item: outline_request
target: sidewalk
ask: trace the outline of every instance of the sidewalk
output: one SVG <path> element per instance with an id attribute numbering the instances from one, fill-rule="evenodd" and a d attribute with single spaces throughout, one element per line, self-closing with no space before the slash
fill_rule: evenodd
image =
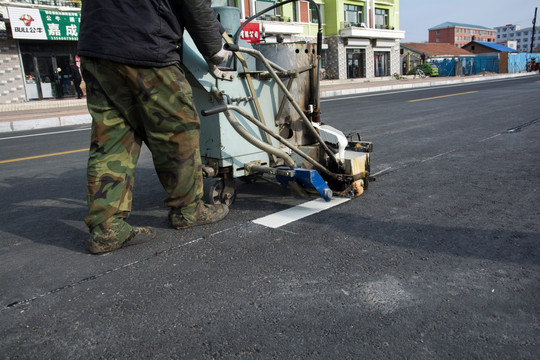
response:
<path id="1" fill-rule="evenodd" d="M 63 99 L 61 100 L 48 100 L 11 104 L 0 104 L 0 132 L 10 132 L 62 126 L 91 124 L 91 119 L 86 106 L 86 99 Z M 397 90 L 430 87 L 511 78 L 534 75 L 537 73 L 518 73 L 516 74 L 495 74 L 460 77 L 427 78 L 423 79 L 409 77 L 399 80 L 390 78 L 331 80 L 321 80 L 321 98 Z"/>

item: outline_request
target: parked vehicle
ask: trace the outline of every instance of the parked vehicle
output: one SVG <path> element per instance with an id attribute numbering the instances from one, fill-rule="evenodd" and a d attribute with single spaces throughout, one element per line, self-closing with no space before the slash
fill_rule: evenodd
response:
<path id="1" fill-rule="evenodd" d="M 422 64 L 418 65 L 412 69 L 408 72 L 408 75 L 414 75 L 420 72 L 419 70 L 425 74 L 425 75 L 434 77 L 439 76 L 439 72 L 437 66 L 431 63 L 424 63 L 426 64 Z"/>

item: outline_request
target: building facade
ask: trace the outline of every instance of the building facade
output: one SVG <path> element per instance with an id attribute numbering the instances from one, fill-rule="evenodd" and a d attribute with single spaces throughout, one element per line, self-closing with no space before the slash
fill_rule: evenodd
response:
<path id="1" fill-rule="evenodd" d="M 1 26 L 0 30 L 0 104 L 13 103 L 36 100 L 71 97 L 77 96 L 71 84 L 72 75 L 68 62 L 76 60 L 77 43 L 80 18 L 80 2 L 63 0 L 17 0 L 15 1 L 0 1 Z"/>
<path id="2" fill-rule="evenodd" d="M 404 37 L 404 31 L 399 31 L 399 0 L 367 0 L 363 1 L 345 0 L 322 1 L 316 0 L 321 16 L 319 21 L 315 5 L 308 1 L 293 2 L 267 12 L 253 21 L 251 33 L 260 33 L 260 38 L 249 40 L 263 43 L 282 42 L 315 42 L 319 22 L 323 25 L 324 44 L 322 57 L 323 77 L 329 79 L 370 78 L 388 76 L 400 71 L 399 41 Z M 271 0 L 213 0 L 213 6 L 234 6 L 240 8 L 242 21 L 280 2 Z"/>
<path id="3" fill-rule="evenodd" d="M 508 25 L 495 27 L 496 33 L 496 42 L 515 49 L 521 52 L 531 52 L 531 41 L 533 44 L 533 52 L 535 53 L 540 52 L 540 26 L 536 26 L 534 36 L 532 27 L 522 29 L 519 25 L 506 24 Z"/>
<path id="4" fill-rule="evenodd" d="M 260 13 L 242 32 L 242 38 L 251 42 L 266 43 L 289 42 L 316 43 L 319 24 L 323 30 L 323 48 L 321 57 L 323 79 L 344 79 L 386 77 L 400 71 L 401 66 L 399 42 L 406 33 L 399 29 L 399 0 L 315 0 L 316 6 L 310 1 L 296 1 L 271 9 L 281 1 L 267 0 L 212 0 L 212 7 L 235 8 L 240 23 Z M 77 61 L 76 51 L 80 19 L 80 0 L 0 0 L 0 104 L 76 96 L 70 82 L 72 77 L 68 65 L 70 61 Z"/>
<path id="5" fill-rule="evenodd" d="M 472 41 L 491 42 L 495 42 L 496 38 L 496 31 L 492 29 L 483 26 L 450 22 L 445 22 L 429 29 L 429 36 L 428 41 L 431 43 L 448 43 L 457 47 L 461 47 Z"/>

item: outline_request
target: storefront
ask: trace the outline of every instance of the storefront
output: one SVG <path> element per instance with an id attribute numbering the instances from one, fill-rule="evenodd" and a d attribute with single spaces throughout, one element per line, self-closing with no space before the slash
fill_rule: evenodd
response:
<path id="1" fill-rule="evenodd" d="M 24 84 L 27 100 L 74 97 L 76 93 L 72 84 L 73 75 L 69 65 L 70 60 L 76 62 L 77 42 L 80 19 L 80 11 L 69 12 L 53 10 L 8 7 L 12 37 L 17 40 L 22 65 Z"/>

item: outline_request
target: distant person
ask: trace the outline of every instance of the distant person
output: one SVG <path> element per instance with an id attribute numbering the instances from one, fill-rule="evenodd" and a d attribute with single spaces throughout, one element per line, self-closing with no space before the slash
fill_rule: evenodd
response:
<path id="1" fill-rule="evenodd" d="M 84 0 L 82 7 L 78 52 L 81 57 L 82 74 L 86 84 L 88 109 L 92 117 L 92 130 L 87 171 L 87 189 L 88 211 L 85 221 L 90 230 L 89 251 L 93 253 L 108 252 L 131 244 L 134 237 L 140 236 L 135 242 L 152 237 L 153 230 L 145 227 L 132 228 L 126 221 L 131 210 L 135 168 L 144 141 L 152 153 L 155 169 L 162 185 L 168 195 L 164 203 L 170 208 L 168 218 L 171 226 L 177 229 L 216 222 L 228 215 L 228 207 L 222 204 L 210 205 L 202 202 L 203 188 L 202 167 L 199 147 L 200 121 L 192 99 L 192 90 L 180 65 L 180 52 L 184 27 L 188 30 L 200 52 L 212 66 L 222 63 L 231 53 L 222 49 L 221 27 L 207 0 L 125 0 L 121 1 L 99 0 Z"/>
<path id="2" fill-rule="evenodd" d="M 72 80 L 77 94 L 77 98 L 80 99 L 83 97 L 83 93 L 80 86 L 82 79 L 79 69 L 76 64 L 72 61 L 71 62 L 70 60 L 69 65 L 72 75 Z"/>
<path id="3" fill-rule="evenodd" d="M 61 75 L 62 70 L 59 66 L 54 73 L 54 77 L 56 93 L 56 98 L 59 99 L 63 98 L 64 95 L 63 92 L 62 76 Z"/>

